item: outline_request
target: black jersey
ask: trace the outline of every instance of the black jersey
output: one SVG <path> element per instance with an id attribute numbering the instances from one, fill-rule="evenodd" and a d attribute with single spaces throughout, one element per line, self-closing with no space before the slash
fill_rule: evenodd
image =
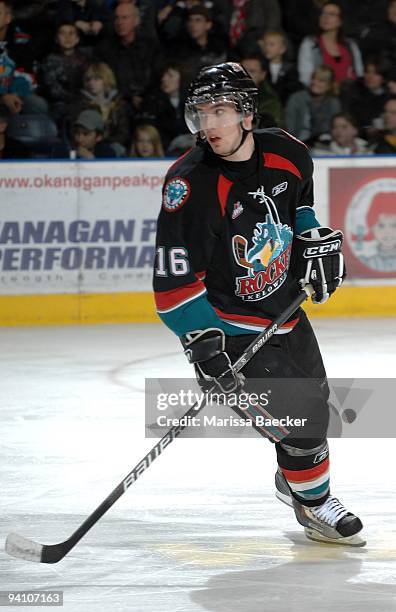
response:
<path id="1" fill-rule="evenodd" d="M 313 211 L 312 161 L 305 146 L 281 129 L 266 129 L 254 133 L 255 153 L 247 162 L 232 162 L 223 160 L 206 148 L 197 147 L 178 160 L 169 170 L 164 184 L 162 208 L 158 220 L 154 289 L 158 312 L 167 325 L 180 335 L 189 331 L 214 326 L 222 327 L 229 334 L 249 333 L 261 330 L 288 306 L 298 291 L 298 286 L 290 270 L 292 244 L 299 218 L 304 217 L 305 228 L 297 228 L 297 233 L 317 225 Z M 285 325 L 285 330 L 292 328 L 296 321 L 296 317 Z"/>

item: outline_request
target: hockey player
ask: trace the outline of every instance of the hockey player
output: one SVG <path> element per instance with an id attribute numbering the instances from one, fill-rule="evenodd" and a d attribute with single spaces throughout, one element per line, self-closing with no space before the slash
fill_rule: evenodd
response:
<path id="1" fill-rule="evenodd" d="M 257 88 L 245 69 L 237 63 L 224 63 L 202 69 L 190 86 L 185 107 L 186 122 L 191 132 L 198 135 L 197 146 L 180 158 L 168 171 L 163 188 L 163 200 L 158 222 L 154 287 L 157 310 L 164 323 L 179 336 L 189 360 L 194 365 L 198 381 L 204 390 L 214 385 L 223 392 L 233 392 L 243 385 L 242 377 L 233 370 L 232 365 L 258 332 L 262 331 L 297 296 L 300 278 L 314 286 L 313 302 L 324 303 L 343 281 L 342 233 L 320 226 L 313 209 L 312 161 L 304 145 L 279 128 L 252 131 L 257 102 Z M 258 430 L 275 443 L 278 465 L 275 482 L 278 498 L 293 507 L 298 522 L 304 526 L 307 537 L 318 541 L 357 546 L 366 544 L 358 534 L 362 528 L 362 522 L 330 494 L 328 445 L 326 437 L 329 415 L 326 375 L 316 338 L 304 312 L 300 309 L 244 367 L 245 390 L 254 379 L 292 379 L 293 389 L 285 395 L 288 413 L 307 417 L 308 425 L 305 430 Z"/>

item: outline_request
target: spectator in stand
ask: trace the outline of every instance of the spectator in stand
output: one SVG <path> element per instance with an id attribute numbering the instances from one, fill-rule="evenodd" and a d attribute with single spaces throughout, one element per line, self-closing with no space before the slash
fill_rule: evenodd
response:
<path id="1" fill-rule="evenodd" d="M 213 34 L 213 20 L 210 11 L 204 6 L 200 4 L 194 6 L 188 11 L 184 34 L 175 44 L 166 49 L 166 53 L 174 60 L 180 62 L 185 73 L 186 80 L 190 81 L 201 68 L 207 65 L 211 65 L 225 61 L 227 56 L 227 50 L 225 42 L 222 38 Z"/>
<path id="2" fill-rule="evenodd" d="M 184 98 L 183 75 L 181 67 L 175 63 L 170 63 L 165 65 L 159 76 L 159 85 L 150 90 L 146 96 L 142 105 L 143 112 L 136 118 L 154 124 L 158 130 L 165 148 L 176 136 L 187 133 L 187 128 L 184 121 Z"/>
<path id="3" fill-rule="evenodd" d="M 249 49 L 252 44 L 263 35 L 266 30 L 279 30 L 281 27 L 281 11 L 278 0 L 232 0 L 229 4 L 230 15 L 229 26 L 229 36 L 231 48 L 237 48 Z"/>
<path id="4" fill-rule="evenodd" d="M 153 126 L 149 124 L 143 124 L 136 127 L 136 128 L 133 134 L 130 148 L 129 157 L 148 158 L 164 158 L 164 151 L 160 135 L 157 129 Z"/>
<path id="5" fill-rule="evenodd" d="M 371 27 L 362 41 L 362 46 L 365 56 L 377 55 L 381 54 L 392 64 L 396 64 L 396 0 L 389 0 L 387 4 L 387 8 L 379 22 Z M 381 15 L 376 6 L 376 16 Z"/>
<path id="6" fill-rule="evenodd" d="M 46 113 L 48 109 L 46 101 L 34 93 L 35 86 L 34 61 L 29 37 L 25 40 L 20 36 L 20 32 L 12 25 L 12 3 L 8 0 L 0 0 L 0 112 L 7 114 L 30 113 Z"/>
<path id="7" fill-rule="evenodd" d="M 59 0 L 56 18 L 57 24 L 67 22 L 74 23 L 79 32 L 82 46 L 89 47 L 95 46 L 105 32 L 106 26 L 109 20 L 109 15 L 107 10 L 103 6 L 99 6 L 95 0 Z"/>
<path id="8" fill-rule="evenodd" d="M 248 72 L 258 88 L 258 123 L 257 127 L 260 128 L 283 125 L 283 111 L 281 103 L 277 95 L 273 90 L 267 78 L 269 70 L 268 61 L 260 55 L 251 53 L 242 56 L 240 63 Z"/>
<path id="9" fill-rule="evenodd" d="M 314 32 L 318 22 L 319 17 L 322 7 L 326 0 L 281 0 L 282 22 L 284 31 L 287 32 L 288 39 L 290 42 L 294 51 L 296 51 L 305 37 L 310 35 Z"/>
<path id="10" fill-rule="evenodd" d="M 100 113 L 94 110 L 84 110 L 76 119 L 73 132 L 76 149 L 76 157 L 80 159 L 111 158 L 117 156 L 111 144 L 105 141 L 103 137 L 104 133 L 104 123 Z"/>
<path id="11" fill-rule="evenodd" d="M 387 75 L 387 81 L 386 85 L 389 93 L 391 95 L 396 95 L 396 66 L 392 66 L 389 70 L 388 74 Z"/>
<path id="12" fill-rule="evenodd" d="M 339 99 L 334 93 L 334 77 L 332 69 L 327 66 L 321 66 L 314 71 L 311 81 L 310 87 L 306 90 L 299 91 L 291 95 L 287 103 L 285 111 L 285 119 L 286 129 L 293 135 L 307 144 L 310 145 L 324 135 L 330 133 L 331 120 L 334 115 L 341 112 L 341 105 Z"/>
<path id="13" fill-rule="evenodd" d="M 158 10 L 157 17 L 157 28 L 161 43 L 165 46 L 166 44 L 176 42 L 183 34 L 184 28 L 184 24 L 186 20 L 189 9 L 196 5 L 201 5 L 203 4 L 201 0 L 185 0 L 187 1 L 168 2 Z"/>
<path id="14" fill-rule="evenodd" d="M 286 104 L 287 100 L 291 94 L 303 88 L 299 80 L 297 70 L 294 64 L 286 60 L 285 56 L 287 52 L 287 39 L 285 33 L 281 31 L 267 31 L 264 35 L 258 42 L 261 50 L 269 65 L 268 80 L 272 88 L 280 98 L 282 105 Z"/>
<path id="15" fill-rule="evenodd" d="M 319 19 L 317 35 L 305 37 L 300 46 L 298 54 L 298 68 L 300 81 L 307 86 L 315 69 L 318 65 L 326 65 L 333 69 L 335 81 L 338 85 L 346 79 L 354 79 L 363 76 L 363 65 L 360 51 L 355 41 L 344 36 L 343 29 L 343 13 L 340 5 L 334 1 L 329 1 L 324 3 Z"/>
<path id="16" fill-rule="evenodd" d="M 366 60 L 364 71 L 364 76 L 354 81 L 346 83 L 341 89 L 341 99 L 344 110 L 349 113 L 353 113 L 358 123 L 361 134 L 369 139 L 373 136 L 374 130 L 378 130 L 381 125 L 381 120 L 384 104 L 388 95 L 388 89 L 386 85 L 386 80 L 389 73 L 389 65 L 383 58 L 377 57 L 373 57 Z"/>
<path id="17" fill-rule="evenodd" d="M 138 30 L 140 20 L 139 9 L 132 2 L 123 2 L 114 8 L 114 33 L 105 38 L 95 49 L 95 59 L 109 64 L 116 76 L 118 88 L 123 96 L 131 103 L 134 109 L 138 108 L 141 104 L 143 95 L 150 81 L 152 65 L 155 58 L 157 49 L 152 39 L 146 39 Z"/>
<path id="18" fill-rule="evenodd" d="M 216 0 L 213 2 L 210 0 L 179 0 L 176 2 L 166 2 L 164 6 L 160 8 L 157 14 L 157 23 L 158 33 L 162 44 L 165 45 L 174 42 L 183 36 L 184 29 L 184 25 L 187 19 L 189 10 L 195 6 L 200 5 L 211 11 L 214 21 L 213 31 L 215 35 L 218 35 L 224 38 L 227 34 L 229 25 L 227 22 L 228 4 L 228 0 Z"/>
<path id="19" fill-rule="evenodd" d="M 379 135 L 374 143 L 374 152 L 377 154 L 396 154 L 396 95 L 391 95 L 385 103 L 383 117 L 385 130 Z"/>
<path id="20" fill-rule="evenodd" d="M 12 0 L 12 7 L 14 18 L 13 25 L 15 29 L 15 35 L 19 40 L 21 47 L 28 44 L 31 61 L 40 61 L 51 51 L 52 43 L 52 37 L 54 30 L 54 21 L 51 9 L 51 0 L 31 0 L 27 3 L 26 0 Z"/>
<path id="21" fill-rule="evenodd" d="M 193 134 L 189 133 L 185 133 L 178 136 L 173 139 L 169 145 L 166 151 L 166 156 L 171 157 L 179 158 L 185 153 L 193 148 L 196 144 L 196 139 Z"/>
<path id="22" fill-rule="evenodd" d="M 365 155 L 370 155 L 373 153 L 369 146 L 367 141 L 358 137 L 359 127 L 358 123 L 355 117 L 347 113 L 339 113 L 334 115 L 331 121 L 331 139 L 326 141 L 320 141 L 316 142 L 311 150 L 311 154 L 315 156 Z"/>
<path id="23" fill-rule="evenodd" d="M 345 30 L 347 34 L 356 40 L 365 58 L 366 57 L 364 45 L 367 37 L 373 29 L 375 29 L 384 19 L 383 17 L 386 13 L 388 0 L 375 0 L 375 4 L 372 0 L 343 0 L 343 8 L 345 19 Z"/>
<path id="24" fill-rule="evenodd" d="M 49 112 L 58 125 L 64 122 L 70 102 L 81 86 L 82 82 L 82 74 L 88 63 L 88 57 L 79 46 L 79 33 L 74 23 L 62 23 L 57 27 L 55 38 L 56 48 L 42 61 L 39 71 L 39 80 L 40 90 L 49 104 Z"/>
<path id="25" fill-rule="evenodd" d="M 115 76 L 111 68 L 106 64 L 101 62 L 89 65 L 86 70 L 83 77 L 83 86 L 78 97 L 76 97 L 70 107 L 70 114 L 73 124 L 75 118 L 84 110 L 89 109 L 93 109 L 99 112 L 103 120 L 103 138 L 114 145 L 114 143 L 121 145 L 120 152 L 125 150 L 129 139 L 131 123 L 130 112 L 127 104 L 118 91 Z"/>
<path id="26" fill-rule="evenodd" d="M 30 154 L 27 148 L 19 141 L 13 139 L 8 136 L 7 131 L 8 123 L 8 119 L 6 115 L 0 115 L 0 159 L 25 159 L 30 157 Z"/>
<path id="27" fill-rule="evenodd" d="M 140 21 L 139 30 L 142 34 L 144 33 L 145 38 L 157 39 L 156 18 L 156 7 L 152 0 L 115 0 L 112 4 L 113 11 L 118 4 L 131 2 L 136 5 L 139 10 Z"/>

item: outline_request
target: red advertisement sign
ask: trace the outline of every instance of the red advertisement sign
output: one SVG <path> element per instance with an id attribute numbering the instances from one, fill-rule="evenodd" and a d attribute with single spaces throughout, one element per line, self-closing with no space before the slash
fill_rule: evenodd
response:
<path id="1" fill-rule="evenodd" d="M 329 186 L 330 226 L 341 229 L 344 233 L 344 251 L 349 278 L 396 278 L 396 168 L 331 168 L 329 172 Z"/>

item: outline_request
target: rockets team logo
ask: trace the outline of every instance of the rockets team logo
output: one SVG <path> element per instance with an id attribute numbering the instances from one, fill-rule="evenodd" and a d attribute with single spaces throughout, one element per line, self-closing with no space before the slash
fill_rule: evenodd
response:
<path id="1" fill-rule="evenodd" d="M 271 293 L 279 289 L 286 279 L 290 261 L 293 232 L 289 226 L 281 223 L 276 207 L 272 199 L 264 193 L 263 186 L 258 191 L 250 193 L 254 198 L 258 197 L 260 202 L 266 206 L 267 213 L 263 222 L 257 223 L 254 229 L 251 246 L 245 236 L 235 235 L 232 240 L 233 254 L 238 265 L 246 269 L 248 274 L 236 278 L 236 295 L 245 301 L 256 301 L 264 299 Z"/>

